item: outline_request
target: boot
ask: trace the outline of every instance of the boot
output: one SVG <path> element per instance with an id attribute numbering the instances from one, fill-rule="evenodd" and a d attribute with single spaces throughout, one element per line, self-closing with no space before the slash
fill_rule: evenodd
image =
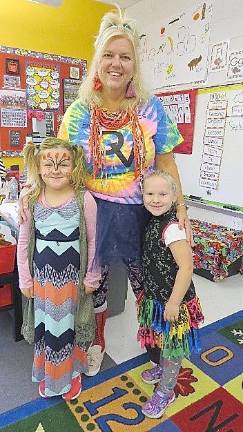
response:
<path id="1" fill-rule="evenodd" d="M 91 376 L 95 376 L 99 372 L 103 359 L 105 351 L 105 341 L 104 332 L 107 315 L 107 310 L 95 314 L 96 320 L 96 330 L 95 339 L 93 343 L 88 350 L 88 371 L 84 375 Z"/>

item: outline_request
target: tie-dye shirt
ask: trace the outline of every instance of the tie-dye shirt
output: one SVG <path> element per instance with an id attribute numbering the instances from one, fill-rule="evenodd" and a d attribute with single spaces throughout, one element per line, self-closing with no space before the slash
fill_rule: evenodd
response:
<path id="1" fill-rule="evenodd" d="M 93 175 L 93 166 L 89 148 L 90 120 L 90 112 L 88 106 L 81 103 L 79 99 L 71 104 L 66 112 L 58 135 L 61 138 L 69 140 L 75 144 L 81 145 L 84 149 L 87 169 L 85 184 L 87 188 L 95 196 L 102 199 L 120 203 L 131 204 L 142 204 L 142 196 L 139 181 L 134 172 L 135 164 L 133 150 L 133 137 L 130 123 L 114 131 L 102 129 L 102 145 L 105 146 L 105 157 L 104 170 L 94 178 Z M 145 148 L 145 171 L 154 167 L 155 155 L 171 152 L 175 146 L 181 143 L 183 139 L 178 130 L 176 124 L 172 122 L 165 112 L 162 104 L 158 97 L 153 96 L 148 102 L 140 107 L 138 111 L 138 118 L 144 134 Z"/>

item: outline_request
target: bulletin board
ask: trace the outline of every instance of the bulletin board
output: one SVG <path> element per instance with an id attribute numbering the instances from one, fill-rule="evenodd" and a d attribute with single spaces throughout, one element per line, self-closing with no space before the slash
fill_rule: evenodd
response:
<path id="1" fill-rule="evenodd" d="M 161 93 L 156 93 L 162 102 L 165 110 L 171 119 L 171 120 L 175 122 L 184 140 L 182 143 L 175 147 L 174 153 L 188 154 L 192 154 L 193 146 L 194 125 L 195 111 L 195 107 L 197 90 L 185 90 L 173 92 Z"/>
<path id="2" fill-rule="evenodd" d="M 26 137 L 34 137 L 38 136 L 42 137 L 56 135 L 60 125 L 64 113 L 67 108 L 77 97 L 78 93 L 78 89 L 86 73 L 87 68 L 87 64 L 86 60 L 16 48 L 0 46 L 0 149 L 2 156 L 14 156 L 19 155 L 26 141 Z"/>
<path id="3" fill-rule="evenodd" d="M 206 88 L 198 90 L 197 101 L 197 113 L 195 118 L 193 154 L 189 156 L 181 154 L 176 154 L 175 157 L 179 169 L 183 190 L 186 195 L 199 202 L 221 204 L 223 207 L 243 211 L 243 183 L 242 179 L 243 157 L 243 84 L 235 84 L 226 86 Z"/>

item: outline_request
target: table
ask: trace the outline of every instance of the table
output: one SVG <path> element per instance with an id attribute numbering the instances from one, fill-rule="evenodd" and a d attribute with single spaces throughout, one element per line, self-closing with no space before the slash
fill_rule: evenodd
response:
<path id="1" fill-rule="evenodd" d="M 193 250 L 194 262 L 194 272 L 211 280 L 216 281 L 221 280 L 240 271 L 243 252 L 243 232 L 227 228 L 220 225 L 208 223 L 208 222 L 191 219 L 191 223 L 194 236 L 194 240 L 195 246 Z"/>

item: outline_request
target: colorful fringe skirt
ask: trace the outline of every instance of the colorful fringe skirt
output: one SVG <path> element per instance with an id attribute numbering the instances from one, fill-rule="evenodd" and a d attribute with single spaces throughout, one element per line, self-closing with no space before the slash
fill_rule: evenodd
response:
<path id="1" fill-rule="evenodd" d="M 147 299 L 143 297 L 139 302 L 138 307 L 138 314 L 139 328 L 137 337 L 142 347 L 149 347 L 153 348 L 157 346 L 161 349 L 163 357 L 168 359 L 188 357 L 189 359 L 191 352 L 200 352 L 200 343 L 198 331 L 198 326 L 202 323 L 204 319 L 199 299 L 196 297 L 187 302 L 183 302 L 180 307 L 178 320 L 175 322 L 164 321 L 164 305 L 153 299 Z"/>

